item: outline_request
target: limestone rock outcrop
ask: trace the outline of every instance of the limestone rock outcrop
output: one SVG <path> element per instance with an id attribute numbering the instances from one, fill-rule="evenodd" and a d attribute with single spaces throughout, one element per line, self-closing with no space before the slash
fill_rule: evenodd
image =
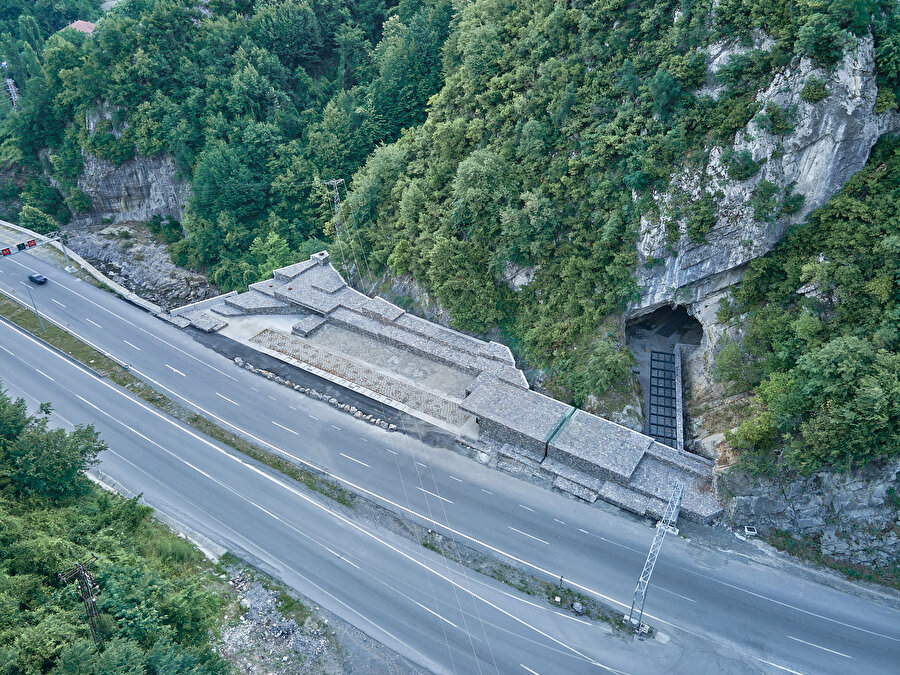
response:
<path id="1" fill-rule="evenodd" d="M 138 155 L 117 167 L 113 162 L 85 154 L 83 172 L 78 181 L 78 186 L 91 198 L 92 210 L 85 214 L 77 214 L 69 226 L 73 228 L 102 223 L 148 222 L 153 216 L 182 220 L 185 205 L 190 194 L 189 186 L 176 178 L 176 167 L 171 157 L 164 155 L 145 157 Z"/>
<path id="2" fill-rule="evenodd" d="M 776 75 L 768 88 L 756 95 L 762 112 L 772 102 L 790 118 L 791 130 L 776 134 L 756 117 L 737 133 L 731 152 L 747 152 L 760 167 L 755 174 L 744 180 L 729 179 L 724 156 L 727 149 L 717 146 L 709 149 L 709 160 L 703 169 L 673 174 L 670 192 L 656 196 L 662 214 L 657 220 L 643 218 L 637 244 L 639 255 L 637 278 L 641 296 L 629 309 L 629 317 L 645 314 L 665 304 L 693 304 L 739 281 L 747 263 L 771 250 L 791 224 L 801 221 L 838 191 L 846 180 L 864 166 L 873 145 L 883 133 L 900 130 L 900 117 L 894 112 L 876 114 L 874 110 L 877 88 L 872 36 L 861 37 L 855 49 L 849 49 L 841 63 L 831 72 L 818 67 L 807 58 L 797 59 L 790 68 Z M 705 192 L 715 197 L 715 222 L 702 243 L 687 237 L 685 221 L 673 223 L 666 211 L 678 194 L 685 194 L 695 200 Z M 776 185 L 781 200 L 788 190 L 803 197 L 802 206 L 791 214 L 764 221 L 757 220 L 751 200 L 763 180 Z M 715 84 L 715 72 L 733 55 L 747 50 L 736 45 L 721 44 L 709 47 L 709 82 L 698 94 L 716 96 L 719 91 Z M 804 86 L 812 77 L 827 83 L 828 97 L 813 104 L 800 97 Z M 756 48 L 766 49 L 772 43 L 761 38 Z M 673 244 L 670 232 L 677 227 L 679 235 Z"/>
<path id="3" fill-rule="evenodd" d="M 732 471 L 719 479 L 720 492 L 730 494 L 725 510 L 725 518 L 737 526 L 754 525 L 763 535 L 776 530 L 788 531 L 795 536 L 810 536 L 816 540 L 823 554 L 855 564 L 885 566 L 897 563 L 900 556 L 900 486 L 898 481 L 900 461 L 895 460 L 861 470 L 840 474 L 825 471 L 787 482 Z"/>

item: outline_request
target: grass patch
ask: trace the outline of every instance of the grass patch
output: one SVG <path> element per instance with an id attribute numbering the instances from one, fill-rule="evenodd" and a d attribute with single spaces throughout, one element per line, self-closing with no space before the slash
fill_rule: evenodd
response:
<path id="1" fill-rule="evenodd" d="M 805 561 L 812 562 L 839 572 L 849 579 L 854 581 L 861 580 L 886 586 L 900 590 L 900 564 L 896 564 L 888 568 L 879 568 L 856 564 L 836 559 L 822 553 L 818 538 L 813 536 L 806 536 L 798 538 L 783 530 L 776 530 L 769 538 L 769 543 L 779 550 Z"/>
<path id="2" fill-rule="evenodd" d="M 102 377 L 106 378 L 129 391 L 166 414 L 187 424 L 202 433 L 296 480 L 311 489 L 347 507 L 354 507 L 355 498 L 352 493 L 316 474 L 259 447 L 232 433 L 225 430 L 206 418 L 178 404 L 148 385 L 116 362 L 47 320 L 43 320 L 44 330 L 33 311 L 4 296 L 0 296 L 0 314 L 33 335 L 72 357 Z"/>
<path id="3" fill-rule="evenodd" d="M 575 603 L 581 603 L 581 615 L 592 620 L 605 622 L 615 630 L 630 633 L 622 614 L 590 597 L 565 586 L 564 580 L 550 581 L 538 577 L 461 545 L 439 533 L 429 530 L 420 541 L 422 546 L 453 561 L 494 579 L 530 596 L 544 598 L 549 606 L 571 609 Z"/>

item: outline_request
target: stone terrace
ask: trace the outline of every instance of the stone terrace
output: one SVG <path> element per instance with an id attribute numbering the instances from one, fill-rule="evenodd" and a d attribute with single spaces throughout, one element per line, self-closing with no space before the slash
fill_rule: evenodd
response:
<path id="1" fill-rule="evenodd" d="M 202 330 L 222 330 L 235 316 L 244 321 L 264 321 L 267 314 L 283 329 L 254 328 L 248 343 L 315 372 L 329 374 L 396 402 L 413 414 L 420 410 L 423 419 L 440 420 L 459 431 L 477 421 L 478 444 L 497 455 L 501 467 L 525 470 L 552 483 L 554 487 L 590 502 L 600 498 L 642 515 L 660 517 L 675 482 L 685 483 L 682 513 L 693 520 L 708 522 L 721 511 L 711 488 L 713 462 L 659 444 L 651 438 L 530 390 L 508 347 L 471 337 L 416 317 L 381 298 L 370 298 L 349 287 L 329 262 L 328 253 L 323 251 L 300 263 L 276 270 L 272 279 L 251 285 L 248 292 L 204 302 L 202 308 L 183 314 Z M 326 325 L 379 342 L 383 346 L 454 369 L 461 377 L 472 376 L 462 399 L 374 364 L 342 351 L 321 327 Z"/>

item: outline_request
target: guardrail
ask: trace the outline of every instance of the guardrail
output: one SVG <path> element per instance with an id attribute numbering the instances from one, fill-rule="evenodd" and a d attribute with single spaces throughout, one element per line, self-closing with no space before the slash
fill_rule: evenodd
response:
<path id="1" fill-rule="evenodd" d="M 159 314 L 165 311 L 162 307 L 143 298 L 108 277 L 79 255 L 70 249 L 65 248 L 61 242 L 56 241 L 47 242 L 66 255 L 99 282 L 107 286 L 113 291 L 132 303 L 153 314 Z M 27 235 L 31 238 L 47 240 L 46 236 L 9 222 L 0 220 L 0 225 L 7 227 Z"/>

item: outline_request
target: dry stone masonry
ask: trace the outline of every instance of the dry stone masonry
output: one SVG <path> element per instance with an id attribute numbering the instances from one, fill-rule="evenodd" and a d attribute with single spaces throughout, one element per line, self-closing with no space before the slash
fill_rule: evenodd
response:
<path id="1" fill-rule="evenodd" d="M 600 498 L 642 515 L 660 517 L 675 481 L 686 484 L 682 511 L 687 518 L 708 523 L 722 511 L 712 489 L 713 464 L 708 460 L 663 445 L 647 436 L 530 390 L 508 347 L 495 342 L 485 342 L 412 315 L 381 298 L 371 298 L 351 288 L 331 265 L 327 252 L 320 252 L 302 262 L 275 271 L 272 279 L 251 285 L 247 293 L 229 294 L 172 312 L 201 330 L 216 331 L 251 317 L 255 326 L 247 343 L 269 354 L 351 386 L 359 392 L 396 402 L 401 408 L 475 438 L 472 444 L 498 458 L 501 467 L 528 471 L 557 488 L 591 503 Z M 449 392 L 360 360 L 332 344 L 313 343 L 323 326 L 335 327 L 405 354 L 437 363 L 465 377 L 468 382 L 463 391 Z"/>

